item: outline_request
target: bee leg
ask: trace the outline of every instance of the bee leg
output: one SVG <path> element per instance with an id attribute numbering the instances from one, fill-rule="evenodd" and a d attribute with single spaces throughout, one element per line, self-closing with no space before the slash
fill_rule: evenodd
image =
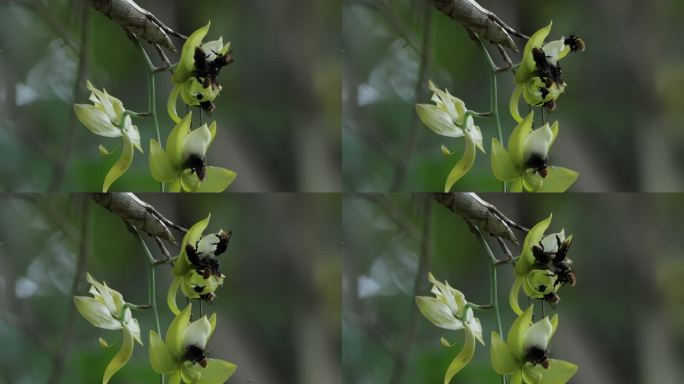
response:
<path id="1" fill-rule="evenodd" d="M 505 62 L 505 66 L 497 68 L 496 73 L 504 72 L 510 69 L 513 65 L 512 61 L 501 44 L 496 44 L 496 46 L 501 55 Z"/>

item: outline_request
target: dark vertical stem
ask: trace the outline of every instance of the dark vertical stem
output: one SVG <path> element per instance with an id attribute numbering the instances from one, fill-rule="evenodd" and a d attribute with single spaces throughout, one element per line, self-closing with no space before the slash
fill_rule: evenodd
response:
<path id="1" fill-rule="evenodd" d="M 81 31 L 79 53 L 79 58 L 76 77 L 73 89 L 73 99 L 75 103 L 81 96 L 89 59 L 90 33 L 90 8 L 84 1 L 81 5 Z M 72 110 L 72 106 L 70 103 L 66 139 L 62 154 L 55 164 L 53 170 L 52 178 L 48 187 L 49 192 L 55 192 L 60 190 L 66 169 L 69 163 L 75 140 L 77 124 L 77 120 L 75 114 Z"/>
<path id="2" fill-rule="evenodd" d="M 417 306 L 412 299 L 420 293 L 421 282 L 426 279 L 429 262 L 430 252 L 431 230 L 431 198 L 427 195 L 423 195 L 424 203 L 424 213 L 423 228 L 421 240 L 421 250 L 417 272 L 415 277 L 409 317 L 409 322 L 406 337 L 403 345 L 401 349 L 397 351 L 394 370 L 389 383 L 394 384 L 400 383 L 403 377 L 406 367 L 406 363 L 414 342 L 417 330 L 418 318 L 418 313 Z"/>
<path id="3" fill-rule="evenodd" d="M 390 191 L 399 191 L 404 182 L 406 174 L 406 169 L 411 159 L 414 150 L 419 124 L 419 120 L 414 108 L 411 108 L 411 114 L 409 136 L 404 150 L 397 160 L 395 175 L 390 187 Z M 420 101 L 422 93 L 425 83 L 429 66 L 429 61 L 430 57 L 429 50 L 429 45 L 431 34 L 431 8 L 426 4 L 422 4 L 423 10 L 423 36 L 421 50 L 421 59 L 419 67 L 419 74 L 416 85 L 415 92 L 415 103 Z"/>

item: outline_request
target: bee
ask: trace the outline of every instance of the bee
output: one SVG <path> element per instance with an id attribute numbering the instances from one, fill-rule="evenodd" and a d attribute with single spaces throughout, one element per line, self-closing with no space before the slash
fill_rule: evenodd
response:
<path id="1" fill-rule="evenodd" d="M 225 232 L 222 228 L 216 235 L 218 239 L 218 243 L 213 244 L 217 246 L 214 251 L 214 256 L 218 256 L 224 253 L 227 249 L 228 244 L 232 235 L 232 231 Z"/>
<path id="2" fill-rule="evenodd" d="M 185 164 L 186 168 L 191 169 L 191 173 L 195 173 L 200 181 L 204 180 L 206 176 L 206 164 L 207 166 L 206 158 L 202 158 L 194 154 L 189 156 L 189 157 Z"/>
<path id="3" fill-rule="evenodd" d="M 550 364 L 549 357 L 547 351 L 535 346 L 528 349 L 526 356 L 526 360 L 534 365 L 540 364 L 546 369 L 548 369 Z"/>
<path id="4" fill-rule="evenodd" d="M 554 292 L 550 292 L 543 297 L 543 300 L 553 305 L 557 304 L 560 300 L 560 296 Z"/>
<path id="5" fill-rule="evenodd" d="M 567 284 L 573 287 L 576 285 L 576 277 L 572 269 L 568 268 L 557 272 L 556 273 L 556 274 L 558 278 L 555 284 L 560 284 L 564 285 Z"/>
<path id="6" fill-rule="evenodd" d="M 551 262 L 553 253 L 549 252 L 545 252 L 542 244 L 541 243 L 532 247 L 532 252 L 539 265 L 545 266 L 549 264 Z"/>
<path id="7" fill-rule="evenodd" d="M 219 84 L 217 78 L 220 71 L 223 67 L 233 63 L 232 52 L 231 50 L 225 54 L 221 54 L 214 52 L 215 57 L 212 61 L 207 60 L 207 56 L 201 47 L 196 47 L 195 51 L 193 56 L 196 70 L 194 71 L 194 75 L 198 82 L 200 82 L 204 88 L 210 88 L 215 89 L 219 87 Z M 201 108 L 209 113 L 213 112 L 215 108 L 214 104 L 210 101 L 201 101 L 202 95 L 197 96 Z"/>
<path id="8" fill-rule="evenodd" d="M 212 257 L 202 256 L 198 253 L 195 247 L 188 243 L 185 250 L 189 261 L 194 266 L 197 273 L 202 275 L 204 279 L 207 279 L 213 275 L 214 276 L 221 277 L 220 266 L 219 261 Z M 196 292 L 202 292 L 196 289 L 200 286 L 195 286 L 194 288 Z M 204 288 L 202 286 L 202 291 Z"/>
<path id="9" fill-rule="evenodd" d="M 532 155 L 527 162 L 527 166 L 535 171 L 544 179 L 548 174 L 548 157 L 544 158 L 537 154 L 532 154 Z"/>
<path id="10" fill-rule="evenodd" d="M 584 40 L 575 35 L 570 35 L 567 39 L 566 37 L 563 44 L 568 45 L 573 53 L 577 52 L 581 52 L 585 51 L 586 47 Z"/>
<path id="11" fill-rule="evenodd" d="M 552 65 L 548 62 L 547 57 L 543 50 L 540 48 L 533 48 L 532 53 L 533 59 L 536 65 L 538 76 L 545 82 L 545 86 L 549 89 L 553 82 L 559 85 L 565 84 L 562 78 L 562 72 L 561 68 L 558 64 Z"/>
<path id="12" fill-rule="evenodd" d="M 209 303 L 213 302 L 215 300 L 216 296 L 213 292 L 208 292 L 207 294 L 201 295 L 200 294 L 200 299 L 205 301 Z"/>
<path id="13" fill-rule="evenodd" d="M 193 363 L 197 363 L 204 368 L 206 368 L 208 364 L 208 360 L 203 349 L 195 345 L 189 345 L 186 349 L 184 357 L 186 361 L 189 361 Z"/>
<path id="14" fill-rule="evenodd" d="M 558 250 L 554 258 L 554 263 L 559 263 L 565 260 L 566 260 L 566 256 L 572 241 L 571 237 L 565 239 L 561 242 L 559 237 L 557 236 L 556 238 L 558 246 Z"/>

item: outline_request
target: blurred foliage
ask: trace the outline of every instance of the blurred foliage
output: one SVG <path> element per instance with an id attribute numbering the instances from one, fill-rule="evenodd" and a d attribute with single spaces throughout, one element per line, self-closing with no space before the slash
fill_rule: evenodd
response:
<path id="1" fill-rule="evenodd" d="M 212 20 L 208 41 L 222 35 L 235 51 L 235 63 L 224 69 L 219 78 L 224 90 L 215 102 L 217 109 L 210 118 L 218 122 L 217 141 L 208 155 L 209 162 L 235 170 L 239 174 L 230 191 L 336 191 L 340 189 L 340 82 L 339 35 L 340 5 L 338 1 L 299 0 L 285 3 L 242 1 L 181 1 L 139 0 L 140 4 L 172 28 L 187 35 Z M 81 1 L 63 0 L 50 1 L 26 0 L 0 3 L 0 148 L 3 154 L 0 191 L 45 191 L 51 183 L 55 166 L 63 158 L 70 127 L 74 123 L 75 142 L 60 189 L 68 191 L 99 191 L 106 173 L 119 154 L 104 158 L 98 153 L 98 144 L 121 148 L 121 143 L 95 136 L 73 118 L 72 106 L 79 57 L 64 40 L 79 48 Z M 84 52 L 88 61 L 84 77 L 122 100 L 127 108 L 137 111 L 148 110 L 147 69 L 140 53 L 121 28 L 101 14 L 87 7 L 90 18 L 89 42 Z M 113 190 L 157 191 L 160 186 L 151 179 L 146 156 L 137 156 L 129 172 L 113 186 Z M 168 72 L 157 74 L 157 108 L 163 139 L 174 125 L 166 113 L 166 101 L 172 84 Z M 141 131 L 143 148 L 147 153 L 154 129 L 151 119 L 135 120 Z M 150 55 L 157 65 L 162 64 L 154 48 L 147 46 Z M 86 102 L 87 94 L 79 90 L 78 102 Z M 183 42 L 173 38 L 179 52 Z M 173 62 L 179 57 L 177 53 L 169 56 Z"/>
<path id="2" fill-rule="evenodd" d="M 684 5 L 680 0 L 623 1 L 619 4 L 584 0 L 539 1 L 535 0 L 490 1 L 480 0 L 481 4 L 523 33 L 530 34 L 553 20 L 552 40 L 571 33 L 581 36 L 587 42 L 587 51 L 565 60 L 563 66 L 567 91 L 558 101 L 559 108 L 547 118 L 560 121 L 560 135 L 551 152 L 552 162 L 578 171 L 580 176 L 572 191 L 680 191 L 684 185 L 682 164 L 684 143 L 682 104 L 684 97 L 684 50 L 670 48 L 680 46 L 680 21 L 684 15 Z M 425 2 L 414 0 L 346 0 L 343 7 L 344 70 L 343 75 L 343 188 L 349 191 L 439 191 L 458 157 L 446 158 L 439 151 L 443 143 L 461 156 L 465 142 L 435 135 L 415 117 L 414 103 L 428 101 L 427 79 L 431 79 L 465 101 L 469 109 L 488 111 L 490 94 L 487 64 L 478 49 L 461 26 L 433 8 L 425 15 Z M 464 191 L 497 191 L 501 188 L 492 175 L 488 157 L 478 156 L 475 167 L 453 188 Z M 499 74 L 499 109 L 502 117 L 503 135 L 506 140 L 515 125 L 507 110 L 513 82 L 510 73 Z M 496 136 L 495 121 L 480 119 L 486 150 L 490 150 L 490 139 Z M 426 35 L 427 74 L 424 83 L 418 84 L 422 43 Z M 397 181 L 401 162 L 407 162 L 406 179 Z M 504 63 L 495 48 L 489 47 L 495 61 Z M 413 131 L 415 135 L 414 147 L 409 149 Z M 513 54 L 513 62 L 520 61 L 520 54 Z M 517 38 L 520 49 L 525 44 Z"/>
<path id="3" fill-rule="evenodd" d="M 221 256 L 221 270 L 227 277 L 214 304 L 203 306 L 205 313 L 217 312 L 218 325 L 208 348 L 209 354 L 236 363 L 239 369 L 229 382 L 282 383 L 305 383 L 340 382 L 340 282 L 341 268 L 339 216 L 341 199 L 334 195 L 315 196 L 277 195 L 205 196 L 141 194 L 140 198 L 151 204 L 175 223 L 188 227 L 212 212 L 209 230 L 232 229 L 233 235 L 227 253 Z M 148 302 L 147 262 L 144 255 L 120 219 L 82 195 L 28 195 L 21 197 L 1 197 L 0 252 L 0 342 L 4 347 L 0 353 L 0 383 L 44 383 L 53 372 L 55 355 L 64 357 L 63 383 L 92 383 L 100 381 L 105 366 L 121 344 L 121 332 L 96 329 L 76 313 L 73 325 L 66 324 L 67 313 L 72 310 L 71 287 L 80 246 L 83 198 L 87 205 L 89 221 L 86 243 L 86 270 L 122 293 L 127 301 L 141 305 Z M 149 383 L 158 381 L 147 360 L 147 348 L 137 346 L 131 362 L 114 376 L 112 383 Z M 157 270 L 157 296 L 163 333 L 173 317 L 166 305 L 166 295 L 172 276 L 169 266 L 159 266 Z M 136 311 L 133 315 L 139 318 L 145 346 L 153 323 L 151 311 Z M 97 344 L 99 335 L 115 346 L 105 350 Z M 77 294 L 85 295 L 88 287 L 84 279 L 78 282 Z M 63 348 L 62 339 L 73 326 L 72 341 Z M 159 249 L 153 241 L 147 241 L 154 255 L 160 256 Z M 296 215 L 307 209 L 308 215 Z M 182 235 L 175 233 L 179 244 Z"/>
<path id="4" fill-rule="evenodd" d="M 547 307 L 547 313 L 559 312 L 560 324 L 551 346 L 552 355 L 578 364 L 580 368 L 573 382 L 590 383 L 678 383 L 684 373 L 680 363 L 684 355 L 684 333 L 681 326 L 684 312 L 681 278 L 684 241 L 679 234 L 679 219 L 684 213 L 684 201 L 681 195 L 537 195 L 523 195 L 481 194 L 482 198 L 493 204 L 517 223 L 530 227 L 553 212 L 552 233 L 564 229 L 575 236 L 568 257 L 573 259 L 578 281 L 576 287 L 565 287 L 560 290 L 561 302 L 554 308 Z M 414 281 L 419 295 L 429 295 L 427 276 L 417 276 L 425 226 L 425 201 L 429 195 L 387 195 L 361 195 L 345 198 L 343 202 L 343 235 L 346 245 L 343 269 L 343 315 L 342 324 L 344 381 L 352 383 L 433 383 L 442 381 L 445 370 L 462 345 L 464 332 L 452 332 L 437 328 L 419 314 L 414 301 Z M 470 302 L 489 304 L 489 274 L 487 254 L 461 218 L 435 202 L 427 202 L 430 215 L 427 241 L 428 251 L 426 269 L 464 293 Z M 476 312 L 482 323 L 487 347 L 478 346 L 472 363 L 454 378 L 457 383 L 499 383 L 500 379 L 491 367 L 488 350 L 490 333 L 496 326 L 494 311 Z M 505 265 L 498 268 L 499 295 L 504 333 L 515 317 L 508 304 L 508 295 L 513 279 L 512 267 Z M 457 344 L 451 349 L 441 347 L 441 336 Z M 504 257 L 497 242 L 489 241 L 497 257 Z M 517 231 L 521 243 L 525 235 Z M 520 248 L 512 248 L 515 256 Z"/>

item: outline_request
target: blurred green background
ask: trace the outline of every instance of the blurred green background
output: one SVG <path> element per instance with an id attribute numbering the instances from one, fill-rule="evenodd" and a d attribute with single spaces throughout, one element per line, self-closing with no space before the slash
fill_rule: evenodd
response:
<path id="1" fill-rule="evenodd" d="M 214 304 L 203 306 L 205 313 L 217 312 L 217 328 L 208 346 L 208 355 L 236 363 L 239 367 L 229 383 L 340 383 L 340 323 L 341 235 L 339 224 L 341 201 L 337 195 L 209 195 L 205 196 L 140 194 L 141 198 L 177 224 L 188 227 L 212 213 L 207 233 L 223 228 L 233 230 L 233 235 L 227 253 L 220 257 L 222 272 L 227 276 Z M 53 383 L 99 383 L 105 367 L 120 345 L 122 333 L 94 328 L 73 309 L 71 291 L 80 249 L 85 249 L 85 270 L 122 293 L 127 301 L 143 305 L 148 299 L 147 262 L 137 243 L 120 219 L 83 195 L 59 195 L 0 196 L 0 346 L 0 384 Z M 132 360 L 113 377 L 112 383 L 151 383 L 159 381 L 147 362 L 147 348 L 136 345 Z M 166 329 L 172 318 L 166 304 L 166 294 L 172 278 L 170 267 L 160 265 L 157 269 L 157 292 L 162 330 Z M 133 315 L 139 318 L 145 346 L 153 323 L 151 311 L 136 311 Z M 88 284 L 83 279 L 77 282 L 77 295 L 87 295 Z M 99 336 L 116 345 L 111 349 L 103 349 L 98 344 Z M 55 367 L 63 363 L 62 380 L 55 380 Z M 151 251 L 158 256 L 160 251 L 153 241 L 148 241 Z M 85 237 L 82 233 L 84 204 L 87 219 Z M 72 322 L 68 322 L 70 311 L 76 312 Z"/>
<path id="2" fill-rule="evenodd" d="M 222 37 L 233 44 L 235 62 L 220 73 L 219 80 L 224 90 L 215 102 L 217 108 L 211 117 L 218 122 L 218 135 L 208 154 L 208 162 L 237 171 L 238 177 L 228 191 L 340 191 L 340 167 L 340 1 L 299 0 L 284 2 L 239 1 L 139 0 L 138 4 L 151 12 L 173 29 L 188 35 L 211 19 L 212 25 L 206 41 Z M 88 10 L 85 78 L 122 100 L 128 110 L 147 111 L 147 68 L 137 47 L 129 41 L 123 29 L 79 0 L 0 0 L 0 150 L 2 157 L 0 190 L 33 192 L 51 190 L 74 191 L 100 191 L 104 177 L 119 154 L 104 158 L 98 153 L 98 144 L 121 150 L 121 140 L 95 136 L 74 118 L 72 107 L 79 57 L 70 46 L 80 47 L 83 6 Z M 159 186 L 151 177 L 146 156 L 154 130 L 151 119 L 137 119 L 145 155 L 136 152 L 132 168 L 111 187 L 115 191 L 158 191 Z M 174 126 L 166 111 L 166 101 L 171 87 L 170 74 L 166 72 L 157 75 L 157 107 L 163 139 Z M 76 90 L 77 102 L 87 103 L 84 81 Z M 73 151 L 64 155 L 69 135 L 73 131 Z M 157 65 L 162 64 L 155 50 L 148 46 L 148 52 Z M 66 159 L 64 175 L 61 179 L 55 169 Z M 173 38 L 179 53 L 183 42 Z M 175 62 L 180 54 L 170 54 L 171 61 Z M 179 103 L 179 114 L 186 110 Z"/>
<path id="3" fill-rule="evenodd" d="M 681 277 L 684 272 L 683 240 L 680 234 L 680 219 L 684 213 L 684 195 L 636 195 L 632 194 L 600 195 L 524 195 L 480 194 L 482 198 L 493 204 L 514 221 L 529 227 L 553 213 L 551 233 L 563 229 L 574 238 L 568 255 L 574 262 L 578 285 L 560 288 L 561 302 L 555 307 L 560 318 L 558 330 L 551 343 L 551 356 L 576 363 L 580 369 L 571 382 L 613 384 L 679 384 L 684 373 L 681 363 L 684 358 L 684 284 Z M 431 295 L 427 276 L 417 276 L 421 254 L 424 268 L 463 292 L 468 300 L 480 304 L 489 303 L 489 263 L 480 241 L 472 234 L 461 218 L 424 195 L 352 195 L 343 201 L 343 236 L 346 245 L 343 269 L 343 309 L 342 332 L 344 382 L 360 384 L 377 383 L 441 383 L 447 367 L 463 345 L 463 333 L 439 329 L 418 313 L 414 300 L 414 289 L 421 295 Z M 487 347 L 477 344 L 474 360 L 454 378 L 453 383 L 501 383 L 489 361 L 490 332 L 497 327 L 493 311 L 478 311 Z M 499 295 L 504 333 L 508 330 L 515 316 L 508 306 L 508 295 L 513 279 L 511 265 L 498 267 Z M 442 336 L 458 345 L 447 350 L 439 344 Z M 488 241 L 496 255 L 501 258 L 502 253 L 496 241 Z M 515 232 L 520 242 L 525 237 L 519 232 Z M 512 248 L 515 256 L 520 248 Z"/>
<path id="4" fill-rule="evenodd" d="M 525 0 L 480 0 L 480 4 L 494 12 L 512 27 L 529 35 L 554 20 L 551 40 L 572 34 L 580 35 L 587 43 L 586 52 L 568 57 L 562 62 L 564 78 L 568 86 L 549 119 L 560 121 L 560 134 L 550 153 L 552 163 L 576 170 L 581 174 L 572 191 L 681 191 L 684 186 L 684 129 L 684 51 L 681 47 L 681 20 L 684 16 L 684 2 L 678 0 L 622 1 L 559 0 L 555 1 Z M 463 152 L 464 140 L 437 136 L 417 119 L 414 103 L 429 103 L 428 78 L 464 101 L 470 109 L 488 111 L 490 94 L 488 67 L 477 47 L 460 25 L 440 12 L 427 7 L 424 0 L 345 0 L 343 7 L 343 186 L 346 191 L 441 191 L 448 173 Z M 454 186 L 455 191 L 499 191 L 501 187 L 491 174 L 489 156 L 478 152 L 476 163 L 471 172 Z M 511 73 L 499 74 L 499 104 L 505 141 L 515 126 L 507 108 L 513 84 Z M 494 120 L 480 119 L 476 122 L 483 130 L 485 148 L 489 154 L 491 139 L 497 134 Z M 446 159 L 439 149 L 443 143 L 458 155 Z M 488 47 L 496 62 L 503 63 L 495 47 Z M 421 52 L 424 45 L 426 64 L 421 77 Z M 513 54 L 513 62 L 519 62 L 520 54 Z M 515 39 L 521 50 L 524 42 Z"/>

